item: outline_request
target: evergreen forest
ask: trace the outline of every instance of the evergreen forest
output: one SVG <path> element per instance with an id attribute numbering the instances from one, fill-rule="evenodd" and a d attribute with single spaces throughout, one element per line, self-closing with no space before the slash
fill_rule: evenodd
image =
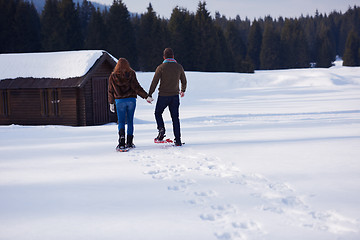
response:
<path id="1" fill-rule="evenodd" d="M 270 16 L 254 20 L 242 19 L 238 15 L 234 20 L 216 12 L 213 18 L 206 7 L 206 2 L 199 1 L 196 13 L 178 6 L 172 10 L 170 19 L 160 18 L 150 3 L 143 14 L 131 14 L 122 0 L 114 0 L 111 6 L 102 10 L 87 0 L 77 3 L 72 0 L 46 0 L 42 11 L 38 12 L 31 1 L 23 0 L 0 0 L 0 53 L 18 53 L 91 49 L 105 50 L 117 58 L 126 57 L 134 69 L 140 71 L 155 71 L 156 66 L 161 63 L 163 48 L 170 47 L 174 49 L 176 59 L 188 71 L 229 72 L 238 72 L 251 73 L 255 70 L 263 70 L 316 67 L 329 68 L 337 56 L 342 56 L 344 66 L 360 66 L 360 8 L 356 6 L 351 7 L 344 13 L 334 11 L 329 14 L 323 14 L 314 9 L 314 16 L 303 16 L 296 18 L 282 18 L 274 19 Z"/>

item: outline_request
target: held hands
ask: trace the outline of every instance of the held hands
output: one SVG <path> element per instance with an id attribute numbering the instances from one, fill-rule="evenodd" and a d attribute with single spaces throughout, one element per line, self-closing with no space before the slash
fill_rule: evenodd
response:
<path id="1" fill-rule="evenodd" d="M 115 113 L 115 108 L 114 104 L 110 104 L 110 111 L 113 113 Z"/>
<path id="2" fill-rule="evenodd" d="M 153 104 L 151 103 L 155 100 L 151 97 L 149 95 L 146 99 L 147 102 L 151 104 Z"/>
<path id="3" fill-rule="evenodd" d="M 148 103 L 153 104 L 151 103 L 155 100 L 151 97 L 149 96 L 145 99 Z M 181 97 L 184 97 L 185 93 L 181 91 L 179 93 Z"/>

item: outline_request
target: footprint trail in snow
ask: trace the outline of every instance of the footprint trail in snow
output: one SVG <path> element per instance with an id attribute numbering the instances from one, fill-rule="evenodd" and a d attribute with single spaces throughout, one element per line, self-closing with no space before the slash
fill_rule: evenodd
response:
<path id="1" fill-rule="evenodd" d="M 215 157 L 196 152 L 190 148 L 185 147 L 181 148 L 165 148 L 146 150 L 146 151 L 134 149 L 130 154 L 133 163 L 140 164 L 148 169 L 144 173 L 156 180 L 170 180 L 170 185 L 166 188 L 170 191 L 184 193 L 188 206 L 198 208 L 201 213 L 199 217 L 202 221 L 212 224 L 213 233 L 216 239 L 261 239 L 268 233 L 258 214 L 251 215 L 242 213 L 240 199 L 224 196 L 230 191 L 222 191 L 223 188 L 230 188 L 232 192 L 242 192 L 242 196 L 257 204 L 251 206 L 254 212 L 262 212 L 282 217 L 290 225 L 318 231 L 326 231 L 331 233 L 356 232 L 360 225 L 359 220 L 347 218 L 334 211 L 317 211 L 306 203 L 307 196 L 302 195 L 286 183 L 272 181 L 257 173 L 245 173 L 232 164 Z"/>

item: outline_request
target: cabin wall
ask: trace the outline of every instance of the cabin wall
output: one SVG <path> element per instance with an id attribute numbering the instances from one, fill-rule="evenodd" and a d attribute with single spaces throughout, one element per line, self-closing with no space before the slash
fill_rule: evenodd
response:
<path id="1" fill-rule="evenodd" d="M 76 126 L 78 125 L 77 112 L 77 107 L 76 88 L 64 88 L 62 89 L 58 88 L 56 89 L 20 89 L 0 90 L 1 101 L 0 124 L 5 125 L 11 124 L 28 125 L 63 125 Z M 4 105 L 8 105 L 5 113 L 4 109 Z M 4 102 L 4 95 L 6 95 L 6 102 Z"/>

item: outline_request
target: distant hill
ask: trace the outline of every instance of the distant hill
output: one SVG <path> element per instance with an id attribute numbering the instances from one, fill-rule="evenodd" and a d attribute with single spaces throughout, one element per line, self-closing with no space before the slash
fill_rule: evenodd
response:
<path id="1" fill-rule="evenodd" d="M 38 12 L 41 13 L 43 9 L 45 4 L 45 0 L 28 0 L 26 1 L 33 2 Z M 109 8 L 109 6 L 94 2 L 90 1 L 93 5 L 95 8 L 99 8 L 100 10 L 104 10 L 106 6 L 107 7 Z M 82 0 L 73 0 L 76 5 L 79 1 L 80 4 L 84 1 Z"/>

